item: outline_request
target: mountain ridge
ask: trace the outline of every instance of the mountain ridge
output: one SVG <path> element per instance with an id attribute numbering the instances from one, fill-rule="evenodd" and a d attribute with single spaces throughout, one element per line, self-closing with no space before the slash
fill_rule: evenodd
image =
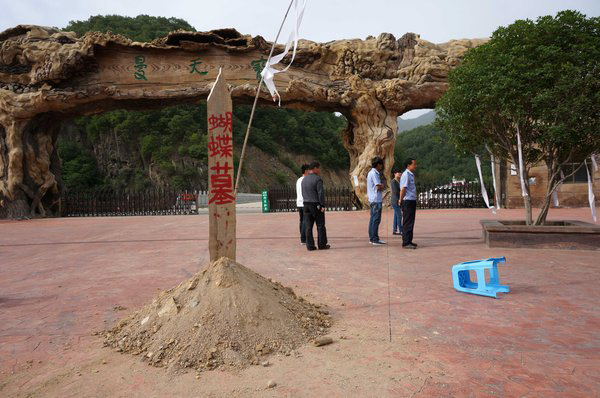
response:
<path id="1" fill-rule="evenodd" d="M 404 119 L 401 117 L 397 117 L 398 129 L 398 134 L 403 132 L 408 131 L 421 126 L 428 125 L 432 124 L 435 120 L 436 116 L 435 109 L 428 112 L 415 118 L 408 119 Z"/>

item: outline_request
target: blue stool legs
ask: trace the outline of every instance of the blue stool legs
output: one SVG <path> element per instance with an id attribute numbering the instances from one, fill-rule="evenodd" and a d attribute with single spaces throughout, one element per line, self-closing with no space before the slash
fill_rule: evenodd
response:
<path id="1" fill-rule="evenodd" d="M 453 284 L 455 289 L 462 292 L 492 297 L 496 298 L 498 292 L 506 293 L 510 291 L 509 285 L 500 285 L 497 264 L 501 262 L 505 262 L 505 257 L 500 258 L 492 258 L 481 260 L 470 261 L 457 264 L 452 267 Z M 477 278 L 477 282 L 470 281 L 470 270 L 475 271 Z M 486 284 L 485 275 L 486 268 L 490 273 L 490 281 Z"/>

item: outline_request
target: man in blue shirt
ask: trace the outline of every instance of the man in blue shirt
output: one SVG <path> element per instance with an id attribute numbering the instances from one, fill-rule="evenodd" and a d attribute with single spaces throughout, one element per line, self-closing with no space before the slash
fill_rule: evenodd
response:
<path id="1" fill-rule="evenodd" d="M 383 159 L 379 157 L 375 157 L 372 161 L 372 168 L 367 176 L 367 189 L 368 199 L 370 206 L 369 237 L 370 243 L 374 245 L 382 245 L 386 242 L 379 240 L 378 229 L 381 221 L 382 205 L 382 195 L 383 187 L 380 174 L 384 167 Z"/>
<path id="2" fill-rule="evenodd" d="M 400 181 L 400 196 L 403 218 L 403 248 L 408 249 L 417 249 L 417 244 L 413 243 L 413 233 L 416 211 L 416 199 L 417 201 L 414 173 L 417 167 L 416 159 L 409 158 L 405 162 L 406 171 L 402 175 Z"/>

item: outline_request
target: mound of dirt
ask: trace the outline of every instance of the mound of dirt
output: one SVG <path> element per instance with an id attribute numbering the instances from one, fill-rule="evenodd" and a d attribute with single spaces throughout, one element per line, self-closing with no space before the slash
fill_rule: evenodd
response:
<path id="1" fill-rule="evenodd" d="M 122 352 L 140 355 L 152 365 L 169 367 L 173 366 L 206 370 L 224 366 L 243 367 L 261 362 L 261 357 L 277 352 L 286 354 L 303 344 L 325 334 L 332 323 L 327 311 L 296 296 L 292 289 L 267 279 L 228 258 L 222 258 L 210 264 L 189 280 L 172 289 L 162 293 L 150 304 L 120 322 L 112 329 L 105 333 L 105 344 Z"/>

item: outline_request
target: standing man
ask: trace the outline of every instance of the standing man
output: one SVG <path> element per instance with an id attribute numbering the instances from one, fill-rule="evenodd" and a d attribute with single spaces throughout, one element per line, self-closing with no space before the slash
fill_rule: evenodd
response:
<path id="1" fill-rule="evenodd" d="M 304 230 L 306 237 L 306 242 L 307 250 L 311 251 L 316 250 L 313 234 L 313 227 L 316 222 L 318 237 L 318 249 L 323 250 L 328 250 L 331 246 L 327 244 L 327 237 L 325 225 L 325 198 L 323 186 L 323 182 L 320 176 L 320 163 L 315 161 L 309 165 L 309 174 L 305 176 L 301 183 L 301 187 L 304 209 Z"/>
<path id="2" fill-rule="evenodd" d="M 394 172 L 394 177 L 391 183 L 391 204 L 394 211 L 393 230 L 393 235 L 401 235 L 403 230 L 402 223 L 402 213 L 400 205 L 400 181 L 402 173 L 398 167 Z"/>
<path id="3" fill-rule="evenodd" d="M 417 164 L 415 159 L 410 158 L 405 161 L 406 170 L 402 175 L 400 181 L 400 200 L 402 205 L 403 221 L 403 241 L 402 246 L 406 249 L 417 249 L 417 244 L 413 243 L 413 233 L 416 211 L 416 190 L 414 172 L 417 168 Z"/>
<path id="4" fill-rule="evenodd" d="M 382 196 L 383 186 L 380 174 L 383 169 L 384 165 L 383 159 L 379 157 L 375 157 L 372 161 L 372 168 L 367 176 L 367 190 L 370 207 L 369 236 L 370 243 L 374 245 L 384 245 L 386 242 L 380 240 L 378 233 L 378 229 L 381 221 L 382 205 Z"/>
<path id="5" fill-rule="evenodd" d="M 301 245 L 306 245 L 306 237 L 304 229 L 304 207 L 303 202 L 302 189 L 301 184 L 304 178 L 304 177 L 308 175 L 308 165 L 306 164 L 301 165 L 302 175 L 296 182 L 297 202 L 297 207 L 299 215 L 299 225 Z"/>

